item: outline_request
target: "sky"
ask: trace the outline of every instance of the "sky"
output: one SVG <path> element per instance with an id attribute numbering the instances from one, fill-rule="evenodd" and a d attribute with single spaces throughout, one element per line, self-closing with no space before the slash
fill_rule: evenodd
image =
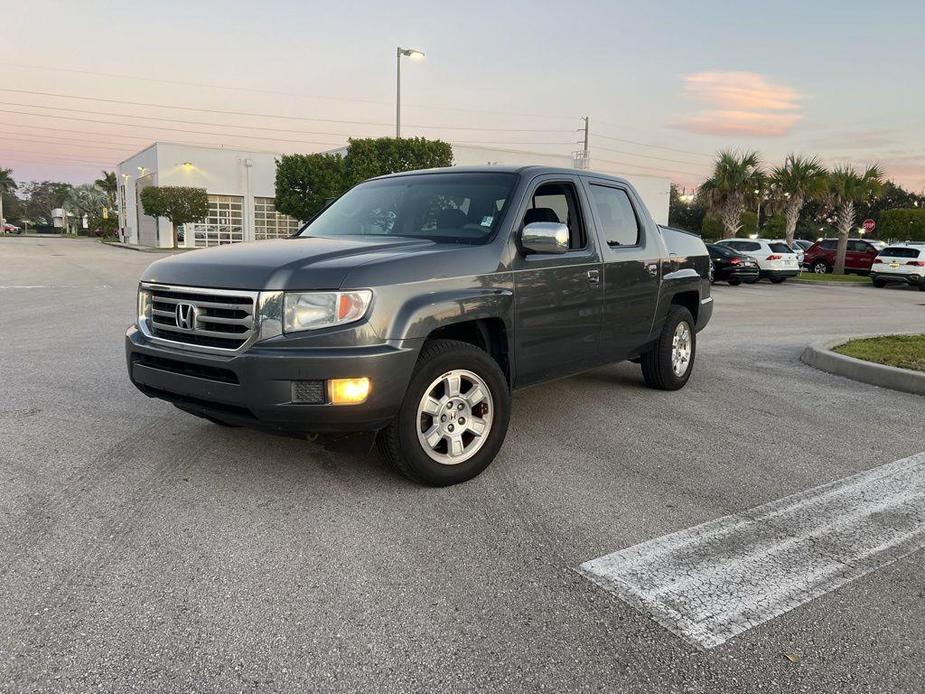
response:
<path id="1" fill-rule="evenodd" d="M 631 173 L 667 176 L 684 187 L 694 187 L 708 175 L 714 154 L 721 149 L 758 150 L 769 167 L 779 164 L 790 152 L 820 156 L 828 165 L 880 163 L 892 179 L 915 191 L 925 190 L 925 41 L 925 1 L 721 2 L 717 1 L 485 2 L 366 2 L 151 0 L 144 2 L 0 0 L 0 167 L 13 169 L 16 180 L 52 179 L 87 183 L 154 140 L 231 146 L 279 152 L 318 152 L 344 144 L 347 137 L 394 135 L 396 46 L 421 49 L 426 58 L 402 63 L 402 133 L 521 150 L 569 154 L 579 149 L 581 117 L 589 116 L 591 161 Z"/>

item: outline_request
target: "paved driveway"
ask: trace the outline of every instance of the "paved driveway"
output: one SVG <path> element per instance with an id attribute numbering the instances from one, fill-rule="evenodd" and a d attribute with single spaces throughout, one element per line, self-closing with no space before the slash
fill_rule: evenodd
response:
<path id="1" fill-rule="evenodd" d="M 925 451 L 925 399 L 866 386 L 813 370 L 797 360 L 806 342 L 845 333 L 925 327 L 925 294 L 904 289 L 759 285 L 715 288 L 715 319 L 701 336 L 695 374 L 684 391 L 669 394 L 645 389 L 637 365 L 625 364 L 526 390 L 516 396 L 508 441 L 493 466 L 471 483 L 446 489 L 419 488 L 390 473 L 375 456 L 356 458 L 325 452 L 306 442 L 214 426 L 134 391 L 126 376 L 121 336 L 133 316 L 137 276 L 156 256 L 106 247 L 91 241 L 0 239 L 0 691 L 156 691 L 160 692 L 315 691 L 755 691 L 920 691 L 925 677 L 925 553 L 913 552 L 703 651 L 575 571 L 583 562 Z"/>

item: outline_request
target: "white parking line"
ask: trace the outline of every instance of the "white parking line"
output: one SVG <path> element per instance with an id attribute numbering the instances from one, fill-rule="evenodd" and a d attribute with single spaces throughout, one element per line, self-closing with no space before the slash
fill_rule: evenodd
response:
<path id="1" fill-rule="evenodd" d="M 581 564 L 578 571 L 695 646 L 710 649 L 745 631 L 907 555 L 925 546 L 925 452 L 738 513 L 630 547 Z"/>

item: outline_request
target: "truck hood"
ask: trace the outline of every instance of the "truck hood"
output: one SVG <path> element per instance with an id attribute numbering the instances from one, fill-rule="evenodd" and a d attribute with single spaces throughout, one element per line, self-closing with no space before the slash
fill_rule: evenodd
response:
<path id="1" fill-rule="evenodd" d="M 437 247 L 452 251 L 452 246 L 437 244 L 432 241 L 403 238 L 345 236 L 341 237 L 305 237 L 233 244 L 187 252 L 159 260 L 149 266 L 142 276 L 142 281 L 179 285 L 215 288 L 255 290 L 304 290 L 340 288 L 348 273 L 368 263 L 413 255 L 433 253 Z"/>

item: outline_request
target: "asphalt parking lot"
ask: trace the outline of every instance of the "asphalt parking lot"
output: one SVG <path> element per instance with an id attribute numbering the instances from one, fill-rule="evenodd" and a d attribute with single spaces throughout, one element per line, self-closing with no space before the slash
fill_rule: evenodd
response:
<path id="1" fill-rule="evenodd" d="M 415 486 L 387 470 L 375 455 L 359 458 L 323 451 L 311 443 L 211 425 L 135 391 L 125 372 L 122 336 L 133 317 L 137 276 L 157 256 L 107 247 L 88 240 L 0 238 L 0 691 L 226 692 L 251 691 L 597 691 L 718 692 L 921 691 L 925 675 L 925 552 L 915 552 L 703 651 L 575 571 L 588 560 L 925 451 L 925 400 L 817 372 L 798 360 L 808 342 L 842 334 L 913 330 L 925 326 L 925 294 L 914 290 L 796 285 L 715 286 L 715 318 L 700 338 L 694 376 L 677 394 L 647 390 L 636 365 L 624 364 L 526 390 L 517 395 L 506 445 L 489 469 L 473 482 L 441 490 Z"/>

